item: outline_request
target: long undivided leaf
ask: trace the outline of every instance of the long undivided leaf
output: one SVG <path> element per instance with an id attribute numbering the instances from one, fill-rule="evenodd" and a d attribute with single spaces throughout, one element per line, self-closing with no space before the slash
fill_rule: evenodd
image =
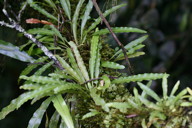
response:
<path id="1" fill-rule="evenodd" d="M 128 33 L 132 32 L 137 33 L 148 33 L 145 31 L 137 28 L 127 27 L 116 27 L 111 29 L 114 31 L 112 32 L 117 33 Z M 102 29 L 94 33 L 94 35 L 102 35 L 110 33 L 110 31 L 106 28 L 107 29 Z"/>
<path id="2" fill-rule="evenodd" d="M 40 124 L 44 114 L 49 105 L 51 101 L 51 98 L 48 98 L 48 99 L 44 101 L 41 105 L 34 113 L 32 117 L 29 122 L 28 127 L 29 128 L 38 128 Z"/>
<path id="3" fill-rule="evenodd" d="M 59 119 L 60 116 L 57 111 L 55 111 L 50 120 L 49 124 L 49 128 L 58 128 L 57 125 L 58 127 Z"/>
<path id="4" fill-rule="evenodd" d="M 138 46 L 140 44 L 147 39 L 148 36 L 146 35 L 147 36 L 143 36 L 139 38 L 132 41 L 126 45 L 125 44 L 125 49 L 129 50 L 128 51 L 134 47 Z M 117 55 L 123 52 L 122 51 L 120 48 L 120 50 L 116 52 L 112 58 Z"/>
<path id="5" fill-rule="evenodd" d="M 26 53 L 22 51 L 20 51 L 18 47 L 11 44 L 12 43 L 5 42 L 1 40 L 0 41 L 0 54 L 2 54 L 13 58 L 24 62 L 31 62 L 31 63 L 35 61 L 35 60 Z"/>
<path id="6" fill-rule="evenodd" d="M 102 67 L 103 67 L 115 69 L 124 69 L 126 67 L 124 65 L 120 65 L 120 64 L 114 62 L 104 61 L 103 63 L 102 61 L 102 65 L 101 63 Z"/>
<path id="7" fill-rule="evenodd" d="M 114 6 L 114 7 L 110 9 L 105 11 L 103 14 L 105 17 L 112 13 L 113 12 L 126 5 L 127 4 L 120 4 L 122 5 Z M 99 17 L 95 20 L 94 24 L 93 22 L 92 24 L 85 33 L 89 33 L 89 32 L 95 28 L 102 20 L 101 17 Z M 85 35 L 86 35 L 87 34 L 85 34 Z"/>
<path id="8" fill-rule="evenodd" d="M 39 12 L 47 17 L 52 19 L 56 21 L 57 21 L 57 18 L 52 15 L 44 9 L 42 8 L 36 4 L 35 3 L 33 0 L 27 0 L 27 1 L 31 7 L 38 11 Z"/>
<path id="9" fill-rule="evenodd" d="M 71 47 L 73 51 L 77 61 L 77 63 L 86 81 L 87 80 L 88 82 L 89 78 L 88 71 L 87 70 L 83 60 L 80 54 L 76 44 L 74 42 L 70 41 L 69 44 Z"/>
<path id="10" fill-rule="evenodd" d="M 116 79 L 111 82 L 114 83 L 126 83 L 135 82 L 139 82 L 145 80 L 152 80 L 161 79 L 165 76 L 170 76 L 168 74 L 164 73 L 146 73 L 144 74 L 140 74 L 127 77 L 121 77 Z"/>
<path id="11" fill-rule="evenodd" d="M 54 97 L 52 101 L 54 105 L 54 107 L 55 107 L 57 111 L 60 115 L 64 121 L 68 128 L 74 128 L 74 126 L 72 118 L 68 107 L 66 103 L 62 97 L 61 95 L 58 95 Z"/>
<path id="12" fill-rule="evenodd" d="M 89 65 L 90 75 L 93 80 L 94 77 L 95 67 L 96 63 L 97 53 L 98 49 L 97 51 L 98 48 L 99 36 L 93 36 L 91 41 L 91 45 L 90 56 Z"/>
<path id="13" fill-rule="evenodd" d="M 81 36 L 82 36 L 84 28 L 87 22 L 87 21 L 89 18 L 90 13 L 93 7 L 93 3 L 92 0 L 89 0 L 88 5 L 87 3 L 86 9 L 83 16 L 81 26 Z"/>
<path id="14" fill-rule="evenodd" d="M 138 83 L 138 84 L 142 90 L 146 92 L 146 93 L 157 101 L 160 101 L 161 100 L 157 94 L 151 89 L 145 85 L 139 82 Z"/>
<path id="15" fill-rule="evenodd" d="M 62 7 L 64 10 L 69 19 L 70 21 L 71 19 L 71 9 L 70 0 L 60 0 Z"/>
<path id="16" fill-rule="evenodd" d="M 58 56 L 56 56 L 60 62 L 62 66 L 66 69 L 67 73 L 70 75 L 76 80 L 81 83 L 82 81 L 80 77 L 78 75 L 74 70 L 72 67 L 71 69 L 71 67 L 65 60 Z"/>
<path id="17" fill-rule="evenodd" d="M 79 2 L 77 6 L 73 17 L 72 24 L 73 33 L 75 40 L 76 44 L 78 44 L 77 35 L 77 27 L 78 23 L 77 22 L 79 17 L 79 13 L 82 6 L 85 0 L 79 0 Z"/>

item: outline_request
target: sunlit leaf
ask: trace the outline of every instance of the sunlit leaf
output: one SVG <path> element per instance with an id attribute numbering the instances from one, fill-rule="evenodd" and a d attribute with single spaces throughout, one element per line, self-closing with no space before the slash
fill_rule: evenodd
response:
<path id="1" fill-rule="evenodd" d="M 31 119 L 30 120 L 27 128 L 38 128 L 41 123 L 43 116 L 51 101 L 51 98 L 48 98 L 48 99 L 44 101 L 41 105 L 34 113 Z"/>
<path id="2" fill-rule="evenodd" d="M 54 97 L 52 101 L 53 103 L 55 108 L 60 115 L 64 121 L 68 128 L 74 128 L 74 126 L 72 118 L 68 107 L 66 103 L 62 97 L 61 95 L 58 95 Z"/>
<path id="3" fill-rule="evenodd" d="M 24 62 L 31 62 L 31 63 L 35 61 L 35 59 L 34 59 L 26 53 L 24 51 L 20 51 L 18 47 L 11 44 L 12 43 L 5 42 L 1 40 L 0 41 L 0 54 L 2 54 L 13 58 Z"/>

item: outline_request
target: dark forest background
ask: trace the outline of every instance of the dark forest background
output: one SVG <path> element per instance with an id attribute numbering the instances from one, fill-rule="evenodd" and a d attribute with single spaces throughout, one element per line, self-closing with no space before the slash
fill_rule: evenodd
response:
<path id="1" fill-rule="evenodd" d="M 169 81 L 169 86 L 171 90 L 173 84 L 180 80 L 181 84 L 180 89 L 187 87 L 187 86 L 192 87 L 192 41 L 192 0 L 120 0 L 116 1 L 106 0 L 100 0 L 99 3 L 103 11 L 117 3 L 127 3 L 127 6 L 121 9 L 112 15 L 108 18 L 112 26 L 137 27 L 148 31 L 149 37 L 145 43 L 146 47 L 143 49 L 147 54 L 136 59 L 131 59 L 131 63 L 133 67 L 136 74 L 142 73 L 157 72 L 166 72 L 170 74 Z M 0 109 L 4 107 L 9 104 L 12 99 L 17 97 L 23 90 L 19 90 L 19 86 L 17 80 L 21 72 L 27 65 L 27 63 L 23 63 L 5 56 L 0 55 Z M 38 102 L 31 107 L 29 103 L 20 108 L 19 110 L 12 113 L 5 119 L 0 121 L 0 128 L 25 128 L 32 114 L 39 105 Z M 15 31 L 4 27 L 0 27 L 0 39 L 13 43 L 15 45 L 21 45 L 25 39 L 19 38 L 19 34 Z M 40 15 L 36 13 L 33 9 L 27 8 L 23 16 L 22 21 L 22 26 L 27 27 L 25 23 L 25 19 L 30 18 L 38 18 L 42 19 Z M 139 36 L 135 34 L 119 34 L 118 36 L 123 43 L 126 44 Z M 20 3 L 25 0 L 9 0 L 12 7 L 11 9 L 16 13 L 20 8 Z M 116 44 L 110 36 L 108 43 L 115 48 Z M 0 12 L 0 21 L 5 19 L 2 12 Z M 155 83 L 153 88 L 157 91 L 159 91 L 159 87 Z M 0 0 L 0 8 L 3 9 L 3 2 Z M 101 28 L 106 26 L 101 24 Z"/>

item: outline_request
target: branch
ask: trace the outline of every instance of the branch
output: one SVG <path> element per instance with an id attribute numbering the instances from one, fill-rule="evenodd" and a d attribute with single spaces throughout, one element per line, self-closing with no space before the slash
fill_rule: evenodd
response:
<path id="1" fill-rule="evenodd" d="M 6 8 L 7 4 L 7 2 L 8 1 L 4 0 L 4 6 L 3 10 L 2 10 L 4 14 L 9 20 L 10 24 L 7 23 L 3 21 L 0 21 L 0 25 L 3 26 L 11 28 L 17 30 L 19 32 L 23 33 L 25 37 L 26 37 L 38 46 L 44 53 L 44 54 L 52 60 L 53 60 L 55 64 L 58 68 L 62 70 L 64 69 L 60 63 L 57 59 L 53 54 L 52 52 L 47 49 L 47 47 L 46 47 L 41 43 L 43 42 L 38 41 L 33 35 L 26 32 L 25 29 L 20 26 L 15 20 L 11 18 L 7 12 Z M 25 4 L 21 10 L 19 12 L 18 16 L 16 16 L 16 18 L 18 21 L 19 23 L 21 16 L 21 15 L 23 11 L 26 7 L 27 3 L 25 3 Z"/>
<path id="2" fill-rule="evenodd" d="M 134 74 L 134 72 L 129 60 L 127 55 L 126 52 L 126 48 L 125 50 L 124 46 L 119 40 L 111 28 L 111 27 L 101 11 L 96 1 L 97 0 L 92 0 L 94 6 L 97 12 L 98 13 L 105 24 L 110 32 L 117 43 L 121 48 L 125 57 L 126 63 L 128 66 L 128 72 L 129 70 L 130 74 Z"/>
<path id="3" fill-rule="evenodd" d="M 38 41 L 33 35 L 28 33 L 19 25 L 13 20 L 11 19 L 13 22 L 12 24 L 5 23 L 4 21 L 0 21 L 0 24 L 1 26 L 5 26 L 16 30 L 19 32 L 23 33 L 25 37 L 26 37 L 34 43 L 43 51 L 45 55 L 55 62 L 55 63 L 59 68 L 63 70 L 63 68 L 60 63 L 57 59 L 53 54 L 52 52 L 47 49 L 47 47 L 46 47 L 41 43 L 43 42 Z"/>

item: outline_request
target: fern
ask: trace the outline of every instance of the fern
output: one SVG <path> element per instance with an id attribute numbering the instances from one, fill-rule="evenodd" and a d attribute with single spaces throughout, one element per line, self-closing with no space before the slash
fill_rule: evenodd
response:
<path id="1" fill-rule="evenodd" d="M 67 52 L 69 59 L 70 62 L 72 67 L 77 73 L 81 79 L 81 82 L 85 82 L 84 78 L 81 71 L 80 70 L 74 56 L 71 49 L 69 48 L 67 48 Z"/>
<path id="2" fill-rule="evenodd" d="M 157 101 L 161 101 L 160 97 L 153 91 L 149 88 L 141 83 L 138 82 L 138 84 L 142 90 L 146 92 L 146 93 Z"/>
<path id="3" fill-rule="evenodd" d="M 66 83 L 62 81 L 61 81 L 58 79 L 54 79 L 49 77 L 43 76 L 36 76 L 34 75 L 29 77 L 25 76 L 20 76 L 20 79 L 29 80 L 27 81 L 35 82 L 41 84 L 53 84 L 51 85 L 56 84 Z"/>
<path id="4" fill-rule="evenodd" d="M 70 112 L 68 106 L 67 106 L 65 101 L 64 100 L 61 95 L 58 95 L 54 97 L 52 101 L 53 101 L 54 107 L 55 107 L 57 111 L 63 119 L 64 120 L 66 125 L 67 125 L 68 128 L 74 128 L 74 126 L 71 115 L 70 116 Z"/>
<path id="5" fill-rule="evenodd" d="M 99 112 L 95 110 L 92 110 L 92 111 L 86 114 L 82 117 L 82 120 L 95 116 L 99 114 Z"/>
<path id="6" fill-rule="evenodd" d="M 145 31 L 137 28 L 127 27 L 116 27 L 111 29 L 114 31 L 112 32 L 117 33 L 128 33 L 132 32 L 137 33 L 148 33 Z M 110 33 L 108 29 L 102 29 L 98 31 L 93 34 L 94 35 L 102 35 Z"/>
<path id="7" fill-rule="evenodd" d="M 31 7 L 38 11 L 39 12 L 47 17 L 52 19 L 56 21 L 58 21 L 56 20 L 58 19 L 49 13 L 47 11 L 36 4 L 35 3 L 33 0 L 27 0 L 27 1 Z"/>
<path id="8" fill-rule="evenodd" d="M 150 73 L 149 74 L 145 73 L 146 74 L 132 75 L 134 76 L 125 77 L 121 77 L 116 79 L 111 82 L 113 83 L 117 83 L 115 84 L 120 83 L 125 83 L 136 82 L 137 80 L 137 82 L 145 80 L 152 80 L 161 79 L 165 76 L 168 76 L 168 74 L 164 74 Z"/>
<path id="9" fill-rule="evenodd" d="M 129 103 L 125 102 L 124 103 L 118 102 L 110 102 L 112 103 L 107 103 L 106 106 L 109 107 L 115 108 L 119 110 L 120 112 L 125 113 L 126 113 L 128 108 L 130 108 L 130 107 Z"/>
<path id="10" fill-rule="evenodd" d="M 29 75 L 27 74 L 31 73 L 32 70 L 39 66 L 38 63 L 41 63 L 47 60 L 49 58 L 47 57 L 41 57 L 35 61 L 33 62 L 38 64 L 31 64 L 28 66 L 26 67 L 28 68 L 26 68 L 22 71 L 20 75 L 22 76 L 23 75 Z M 20 79 L 19 78 L 19 80 L 20 80 Z"/>
<path id="11" fill-rule="evenodd" d="M 148 36 L 145 36 L 141 37 L 133 41 L 132 41 L 126 45 L 125 46 L 125 50 L 126 48 L 129 52 L 129 50 L 135 48 L 133 47 L 138 47 L 140 43 L 141 44 L 144 40 L 146 40 Z M 122 50 L 120 50 L 116 52 L 112 58 L 117 55 L 120 54 L 122 54 Z"/>
<path id="12" fill-rule="evenodd" d="M 83 36 L 83 32 L 88 19 L 93 7 L 93 5 L 92 0 L 89 0 L 88 5 L 87 3 L 86 9 L 83 16 L 81 24 L 81 40 Z"/>
<path id="13" fill-rule="evenodd" d="M 93 99 L 96 105 L 97 105 L 102 107 L 104 111 L 109 112 L 109 108 L 106 106 L 105 105 L 106 103 L 104 99 L 100 97 L 101 96 L 96 93 L 96 89 L 94 88 L 90 90 L 90 95 Z"/>
<path id="14" fill-rule="evenodd" d="M 70 43 L 69 41 L 69 44 L 73 50 L 75 56 L 77 61 L 77 63 L 85 79 L 86 80 L 87 80 L 88 82 L 89 78 L 88 72 L 86 68 L 83 60 L 79 52 L 75 43 L 71 41 Z"/>
<path id="15" fill-rule="evenodd" d="M 96 63 L 97 54 L 98 50 L 97 51 L 98 48 L 99 36 L 93 36 L 91 42 L 91 48 L 90 55 L 89 66 L 90 74 L 91 78 L 94 78 L 94 74 L 96 70 L 95 71 Z"/>
<path id="16" fill-rule="evenodd" d="M 34 113 L 32 117 L 29 122 L 28 127 L 29 128 L 38 128 L 40 124 L 44 114 L 46 110 L 51 102 L 52 98 L 49 98 L 45 100 L 41 105 Z"/>
<path id="17" fill-rule="evenodd" d="M 76 8 L 73 18 L 72 23 L 73 21 L 72 28 L 74 37 L 76 44 L 78 44 L 77 33 L 77 26 L 78 24 L 77 23 L 79 15 L 79 13 L 83 3 L 84 3 L 85 0 L 79 0 L 79 2 Z"/>
<path id="18" fill-rule="evenodd" d="M 52 61 L 48 63 L 41 67 L 39 70 L 34 73 L 34 75 L 39 76 L 43 74 L 41 73 L 44 73 L 48 68 L 52 66 L 54 62 Z"/>
<path id="19" fill-rule="evenodd" d="M 124 66 L 114 62 L 104 61 L 103 63 L 102 61 L 102 65 L 101 63 L 102 67 L 116 69 L 124 69 L 126 67 Z"/>
<path id="20" fill-rule="evenodd" d="M 69 75 L 70 75 L 76 80 L 80 83 L 82 83 L 82 81 L 80 77 L 78 75 L 74 70 L 74 69 L 71 68 L 71 67 L 65 60 L 58 56 L 56 56 L 61 63 L 63 67 L 63 69 L 64 67 Z"/>
<path id="21" fill-rule="evenodd" d="M 29 29 L 27 32 L 31 34 L 33 34 L 46 35 L 53 36 L 54 35 L 54 31 L 44 28 L 32 28 L 34 29 Z"/>
<path id="22" fill-rule="evenodd" d="M 57 128 L 59 120 L 60 115 L 59 115 L 57 111 L 55 111 L 51 118 L 49 122 L 49 128 Z"/>
<path id="23" fill-rule="evenodd" d="M 35 61 L 35 59 L 34 59 L 25 52 L 24 51 L 20 51 L 18 47 L 15 46 L 10 43 L 0 40 L 0 54 L 2 54 L 13 58 L 24 62 L 31 62 L 31 63 Z"/>
<path id="24" fill-rule="evenodd" d="M 60 2 L 62 6 L 62 7 L 69 19 L 70 21 L 71 19 L 71 9 L 70 0 L 60 0 Z"/>
<path id="25" fill-rule="evenodd" d="M 35 90 L 41 87 L 40 86 L 39 84 L 35 84 L 29 83 L 31 84 L 25 84 L 21 86 L 20 85 L 20 89 L 29 90 Z"/>
<path id="26" fill-rule="evenodd" d="M 56 26 L 50 25 L 51 28 L 55 35 L 59 37 L 63 42 L 68 42 L 66 38 L 62 36 L 60 32 L 54 27 Z M 63 44 L 63 43 L 62 42 L 62 44 Z M 64 45 L 65 45 L 65 44 L 64 43 Z"/>
<path id="27" fill-rule="evenodd" d="M 91 24 L 91 26 L 86 30 L 88 31 L 85 31 L 84 35 L 88 35 L 86 34 L 88 33 L 92 30 L 96 28 L 96 27 L 102 20 L 100 17 L 96 19 L 95 18 L 95 22 Z M 103 14 L 105 17 L 112 13 L 113 12 L 124 6 L 125 6 L 125 4 L 121 4 L 121 5 L 116 6 L 108 10 L 106 10 Z"/>

